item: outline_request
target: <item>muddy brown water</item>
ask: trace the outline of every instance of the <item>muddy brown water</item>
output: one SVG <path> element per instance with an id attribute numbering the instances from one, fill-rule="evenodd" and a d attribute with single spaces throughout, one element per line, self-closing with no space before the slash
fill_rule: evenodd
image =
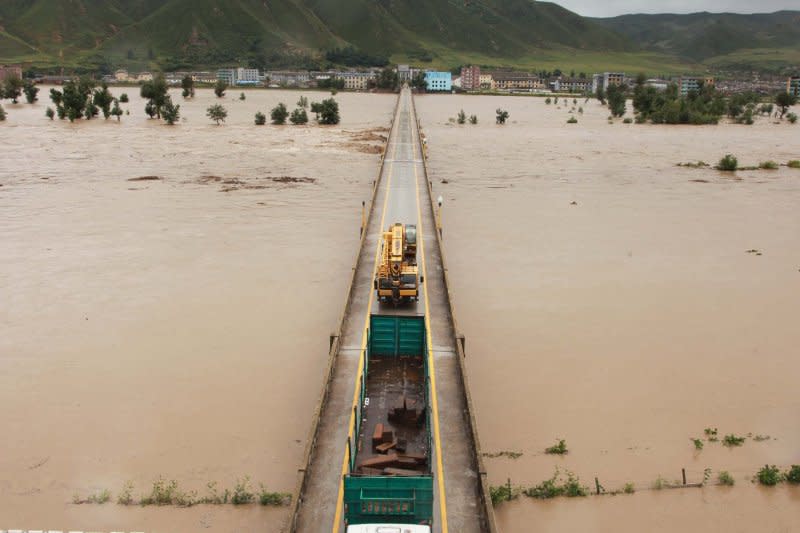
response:
<path id="1" fill-rule="evenodd" d="M 278 531 L 286 520 L 288 508 L 199 506 L 188 509 L 71 504 L 72 498 L 109 489 L 115 500 L 126 480 L 134 483 L 133 497 L 148 493 L 159 475 L 203 496 L 208 482 L 232 489 L 237 479 L 249 476 L 256 491 L 260 482 L 271 491 L 292 492 L 322 380 L 330 333 L 337 325 L 359 236 L 360 206 L 377 174 L 381 139 L 390 120 L 396 96 L 338 94 L 343 123 L 336 127 L 253 126 L 255 111 L 267 112 L 281 100 L 291 109 L 302 93 L 314 101 L 330 96 L 315 92 L 247 91 L 244 102 L 231 90 L 223 102 L 230 114 L 224 126 L 215 126 L 205 115 L 205 108 L 220 101 L 205 89 L 189 102 L 172 92 L 184 118 L 173 128 L 146 119 L 136 88 L 114 89 L 132 96 L 121 123 L 99 120 L 72 124 L 46 120 L 47 87 L 36 105 L 5 105 L 9 119 L 1 126 L 5 140 L 0 168 L 0 423 L 4 436 L 0 456 L 0 528 L 173 531 Z"/>
<path id="2" fill-rule="evenodd" d="M 485 459 L 492 484 L 534 485 L 552 476 L 556 468 L 571 471 L 592 488 L 595 475 L 609 492 L 633 482 L 637 494 L 544 501 L 525 499 L 498 507 L 498 522 L 504 532 L 553 531 L 796 531 L 800 489 L 786 485 L 766 490 L 748 480 L 765 463 L 787 466 L 800 463 L 800 397 L 797 393 L 800 345 L 800 170 L 720 172 L 710 169 L 678 168 L 676 163 L 702 160 L 713 164 L 726 153 L 735 154 L 743 165 L 800 159 L 799 127 L 759 118 L 754 126 L 724 124 L 708 127 L 607 124 L 608 110 L 580 98 L 578 124 L 567 124 L 570 106 L 546 105 L 544 99 L 511 97 L 423 96 L 416 103 L 428 141 L 434 194 L 444 196 L 443 232 L 460 330 L 465 334 L 470 381 L 482 445 L 486 452 L 513 451 L 524 453 L 519 459 Z M 655 479 L 679 480 L 684 467 L 690 482 L 702 481 L 705 469 L 729 471 L 737 481 L 735 487 L 648 491 Z M 707 441 L 698 453 L 689 438 L 703 438 L 705 427 L 717 428 L 720 440 L 725 434 L 770 436 L 760 443 L 748 438 L 741 447 L 729 448 Z M 449 124 L 461 109 L 480 118 L 477 126 Z M 545 455 L 542 450 L 564 438 L 570 452 L 564 456 Z M 511 112 L 508 125 L 493 124 L 498 106 Z"/>

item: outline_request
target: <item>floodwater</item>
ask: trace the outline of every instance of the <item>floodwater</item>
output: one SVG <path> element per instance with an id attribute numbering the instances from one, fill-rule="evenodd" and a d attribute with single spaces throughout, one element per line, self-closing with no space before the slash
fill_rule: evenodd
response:
<path id="1" fill-rule="evenodd" d="M 593 491 L 595 476 L 608 493 L 633 483 L 636 494 L 542 501 L 526 498 L 498 507 L 498 522 L 505 533 L 536 531 L 796 531 L 800 488 L 785 485 L 768 489 L 751 484 L 750 477 L 766 462 L 783 468 L 800 463 L 800 399 L 796 382 L 800 371 L 800 170 L 789 169 L 730 172 L 677 167 L 677 163 L 703 160 L 713 164 L 727 152 L 738 156 L 741 165 L 800 159 L 799 127 L 762 118 L 753 126 L 726 124 L 704 127 L 607 124 L 608 111 L 595 101 L 578 100 L 578 124 L 566 124 L 573 103 L 548 106 L 542 98 L 447 96 L 417 97 L 417 108 L 428 143 L 434 194 L 444 196 L 443 232 L 459 328 L 465 334 L 471 389 L 484 452 L 522 452 L 518 459 L 486 458 L 491 483 L 530 487 L 552 476 L 555 469 L 572 472 Z M 649 491 L 656 479 L 679 480 L 685 467 L 689 483 L 701 482 L 708 467 L 712 483 L 723 469 L 735 477 L 736 486 Z M 704 438 L 704 428 L 717 428 L 720 441 L 728 434 L 770 437 L 762 442 L 749 437 L 740 448 L 707 441 L 698 452 L 690 438 Z M 448 123 L 460 110 L 479 116 L 477 126 Z M 561 438 L 570 452 L 562 457 L 542 453 Z M 495 108 L 511 112 L 506 126 L 494 125 Z"/>
<path id="2" fill-rule="evenodd" d="M 0 455 L 0 528 L 171 531 L 278 531 L 288 516 L 288 508 L 201 506 L 190 508 L 71 504 L 74 495 L 84 498 L 107 488 L 115 501 L 127 480 L 133 483 L 133 498 L 149 493 L 155 479 L 176 480 L 181 490 L 207 495 L 207 483 L 215 482 L 220 493 L 248 475 L 253 490 L 293 491 L 327 360 L 328 335 L 337 325 L 359 236 L 361 201 L 368 199 L 396 96 L 338 94 L 343 123 L 335 127 L 253 126 L 253 115 L 284 101 L 291 110 L 302 93 L 313 101 L 329 96 L 318 92 L 247 91 L 244 102 L 231 90 L 222 103 L 230 111 L 226 124 L 217 127 L 204 115 L 207 106 L 221 101 L 205 89 L 189 102 L 173 91 L 184 119 L 174 128 L 146 119 L 137 88 L 113 89 L 132 96 L 121 122 L 97 120 L 72 124 L 45 119 L 49 88 L 43 88 L 38 104 L 6 105 L 0 177 L 0 419 L 4 437 Z"/>

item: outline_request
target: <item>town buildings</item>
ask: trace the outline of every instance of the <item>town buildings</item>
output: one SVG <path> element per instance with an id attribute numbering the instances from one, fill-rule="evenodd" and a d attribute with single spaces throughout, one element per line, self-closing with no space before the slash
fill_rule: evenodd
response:
<path id="1" fill-rule="evenodd" d="M 800 98 L 800 76 L 792 76 L 787 81 L 787 92 L 799 98 Z"/>
<path id="2" fill-rule="evenodd" d="M 605 72 L 601 74 L 594 74 L 592 80 L 591 92 L 596 94 L 598 88 L 602 88 L 606 92 L 611 85 L 623 85 L 625 82 L 625 73 L 617 72 Z"/>
<path id="3" fill-rule="evenodd" d="M 338 77 L 344 80 L 344 88 L 350 90 L 367 90 L 370 86 L 370 82 L 376 79 L 376 75 L 375 72 L 367 71 L 363 72 L 359 71 L 351 71 L 337 74 Z"/>
<path id="4" fill-rule="evenodd" d="M 532 75 L 528 73 L 512 72 L 495 72 L 492 75 L 494 89 L 501 92 L 533 92 L 543 90 L 546 86 L 541 79 L 537 76 Z"/>
<path id="5" fill-rule="evenodd" d="M 461 88 L 468 91 L 476 90 L 480 90 L 480 82 L 481 70 L 479 66 L 473 66 L 463 67 L 461 69 Z"/>
<path id="6" fill-rule="evenodd" d="M 22 70 L 21 66 L 15 65 L 0 65 L 0 82 L 1 82 L 8 78 L 22 78 Z"/>
<path id="7" fill-rule="evenodd" d="M 707 85 L 714 85 L 714 79 L 711 77 L 681 77 L 678 82 L 678 87 L 681 96 L 685 96 L 692 91 L 699 91 L 702 86 Z"/>
<path id="8" fill-rule="evenodd" d="M 551 85 L 554 92 L 565 92 L 585 94 L 592 90 L 592 81 L 587 78 L 558 77 L 553 80 Z"/>
<path id="9" fill-rule="evenodd" d="M 452 90 L 452 77 L 450 72 L 427 71 L 425 74 L 425 80 L 427 84 L 427 90 L 430 92 L 437 92 L 446 91 L 448 92 Z"/>
<path id="10" fill-rule="evenodd" d="M 397 72 L 400 83 L 406 82 L 410 82 L 413 77 L 413 72 L 410 66 L 406 64 L 401 64 L 397 66 Z"/>

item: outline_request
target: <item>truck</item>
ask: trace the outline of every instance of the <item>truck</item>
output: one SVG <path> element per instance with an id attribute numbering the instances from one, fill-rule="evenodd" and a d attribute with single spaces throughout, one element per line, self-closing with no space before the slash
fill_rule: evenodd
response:
<path id="1" fill-rule="evenodd" d="M 419 283 L 423 282 L 418 278 L 418 269 L 416 257 L 417 247 L 416 225 L 405 225 L 401 223 L 394 223 L 382 236 L 380 262 L 376 272 L 374 287 L 379 302 L 391 302 L 396 305 L 402 302 L 419 301 Z"/>
<path id="2" fill-rule="evenodd" d="M 434 489 L 431 464 L 432 446 L 427 333 L 424 316 L 372 314 L 370 318 L 358 399 L 355 409 L 355 426 L 352 438 L 348 438 L 348 465 L 344 480 L 344 520 L 348 533 L 430 533 L 433 522 Z"/>

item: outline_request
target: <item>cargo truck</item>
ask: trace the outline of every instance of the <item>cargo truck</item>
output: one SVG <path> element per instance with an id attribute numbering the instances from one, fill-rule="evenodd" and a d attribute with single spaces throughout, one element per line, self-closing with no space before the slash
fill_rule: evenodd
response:
<path id="1" fill-rule="evenodd" d="M 344 481 L 344 518 L 348 533 L 429 533 L 433 520 L 433 476 L 431 468 L 430 387 L 426 331 L 424 316 L 405 316 L 372 314 L 370 318 L 363 373 L 360 381 L 354 437 L 348 440 L 348 466 Z"/>

